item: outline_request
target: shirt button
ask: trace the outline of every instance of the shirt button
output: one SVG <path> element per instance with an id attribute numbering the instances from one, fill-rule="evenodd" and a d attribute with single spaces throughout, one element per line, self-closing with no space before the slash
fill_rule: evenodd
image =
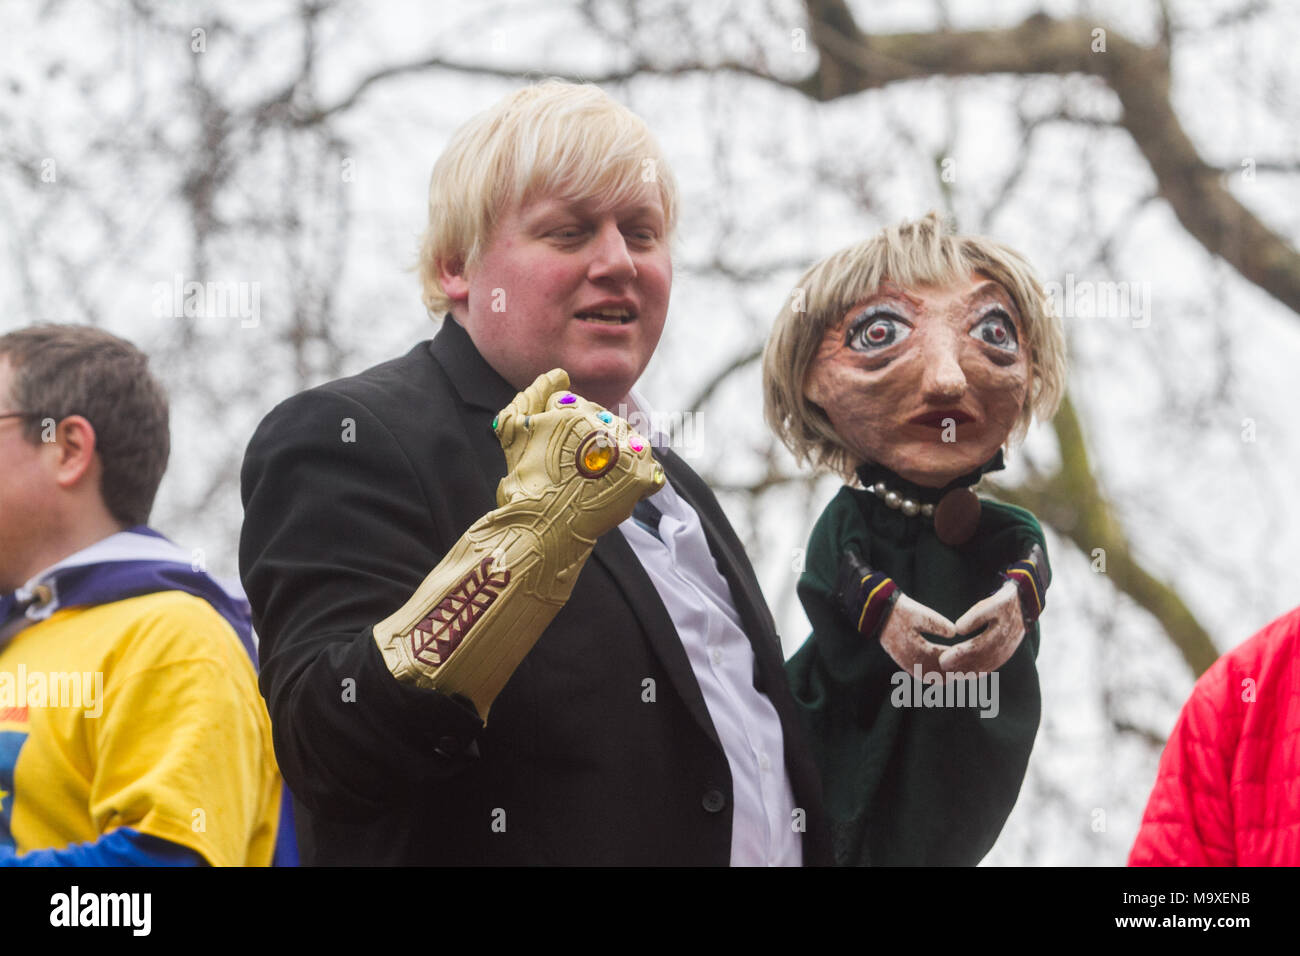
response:
<path id="1" fill-rule="evenodd" d="M 720 790 L 714 789 L 710 789 L 704 793 L 702 800 L 702 805 L 705 810 L 710 813 L 717 813 L 723 810 L 726 805 L 726 797 Z"/>
<path id="2" fill-rule="evenodd" d="M 759 762 L 759 769 L 765 772 L 770 771 L 771 767 L 771 763 L 766 753 L 760 755 Z"/>
<path id="3" fill-rule="evenodd" d="M 715 665 L 721 665 L 723 656 L 721 650 L 715 648 L 712 652 L 712 660 Z"/>

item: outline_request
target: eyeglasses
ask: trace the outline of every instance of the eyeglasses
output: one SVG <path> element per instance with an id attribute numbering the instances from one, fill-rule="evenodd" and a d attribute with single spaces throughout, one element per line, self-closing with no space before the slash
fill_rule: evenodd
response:
<path id="1" fill-rule="evenodd" d="M 31 420 L 39 417 L 39 413 L 25 412 L 13 412 L 0 414 L 0 421 L 7 419 L 24 419 Z"/>
<path id="2" fill-rule="evenodd" d="M 41 412 L 25 411 L 16 411 L 18 412 L 0 413 L 0 421 L 13 418 L 24 419 L 44 419 L 46 424 L 50 424 L 54 422 L 53 417 Z M 97 451 L 103 452 L 103 444 L 97 440 Z M 45 441 L 49 441 L 53 439 L 46 438 Z M 59 418 L 59 423 L 63 420 Z"/>

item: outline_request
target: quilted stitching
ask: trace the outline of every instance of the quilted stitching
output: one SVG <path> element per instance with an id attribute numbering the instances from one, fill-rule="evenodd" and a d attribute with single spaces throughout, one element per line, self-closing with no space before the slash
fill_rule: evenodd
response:
<path id="1" fill-rule="evenodd" d="M 1129 865 L 1300 865 L 1300 611 L 1297 607 L 1218 660 L 1198 681 L 1161 756 L 1157 779 L 1129 860 Z"/>

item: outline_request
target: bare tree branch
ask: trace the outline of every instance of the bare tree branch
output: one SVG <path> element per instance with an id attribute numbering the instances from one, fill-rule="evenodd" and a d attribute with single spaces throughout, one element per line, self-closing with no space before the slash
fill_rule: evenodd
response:
<path id="1" fill-rule="evenodd" d="M 826 101 L 906 80 L 935 76 L 1011 74 L 1088 74 L 1107 82 L 1124 107 L 1120 122 L 1145 157 L 1157 181 L 1158 194 L 1168 202 L 1181 223 L 1211 254 L 1224 258 L 1245 277 L 1300 315 L 1300 254 L 1228 192 L 1221 172 L 1204 162 L 1184 130 L 1171 104 L 1169 66 L 1165 50 L 1140 46 L 1113 29 L 1104 30 L 1104 50 L 1094 51 L 1096 25 L 1080 19 L 1056 20 L 1039 14 L 1010 29 L 870 35 L 860 33 L 844 0 L 805 0 L 813 38 L 822 56 L 817 71 L 796 86 L 809 96 Z"/>
<path id="2" fill-rule="evenodd" d="M 1084 553 L 1104 562 L 1104 571 L 1114 586 L 1156 617 L 1195 675 L 1200 675 L 1219 657 L 1218 649 L 1173 587 L 1148 572 L 1133 552 L 1118 515 L 1102 493 L 1091 467 L 1079 419 L 1068 396 L 1052 422 L 1060 446 L 1061 468 L 1045 485 L 1013 488 L 994 483 L 996 497 L 1030 510 Z"/>
<path id="3" fill-rule="evenodd" d="M 1300 254 L 1234 197 L 1224 184 L 1224 171 L 1205 163 L 1184 130 L 1171 104 L 1168 53 L 1166 46 L 1143 47 L 1113 29 L 1104 29 L 1104 47 L 1096 50 L 1098 26 L 1083 19 L 1055 20 L 1039 13 L 1014 28 L 868 35 L 859 31 L 845 0 L 805 0 L 811 35 L 821 55 L 817 70 L 799 81 L 784 80 L 753 64 L 734 60 L 653 66 L 638 62 L 625 69 L 588 76 L 544 69 L 520 70 L 457 61 L 434 55 L 371 71 L 337 102 L 317 109 L 291 109 L 298 80 L 254 108 L 272 114 L 288 110 L 292 124 L 307 127 L 352 107 L 373 85 L 396 77 L 437 70 L 509 79 L 547 75 L 602 84 L 619 84 L 645 74 L 675 76 L 696 73 L 734 72 L 793 89 L 821 102 L 905 81 L 935 76 L 1081 74 L 1098 77 L 1116 94 L 1124 110 L 1119 122 L 1130 134 L 1155 175 L 1159 195 L 1169 203 L 1182 225 L 1210 252 L 1225 259 L 1245 277 L 1300 315 Z"/>
<path id="4" fill-rule="evenodd" d="M 436 70 L 444 70 L 461 74 L 511 79 L 547 77 L 600 85 L 618 85 L 643 75 L 679 76 L 698 73 L 735 73 L 790 87 L 797 87 L 749 64 L 732 60 L 715 63 L 685 63 L 667 67 L 652 67 L 640 64 L 598 75 L 582 75 L 555 69 L 538 68 L 525 70 L 498 67 L 477 63 L 456 62 L 436 55 L 378 69 L 363 77 L 351 91 L 335 103 L 318 109 L 299 112 L 291 118 L 294 125 L 307 126 L 316 124 L 335 114 L 347 111 L 374 85 L 393 78 Z M 291 101 L 294 87 L 287 87 L 254 109 L 274 112 L 285 109 Z"/>

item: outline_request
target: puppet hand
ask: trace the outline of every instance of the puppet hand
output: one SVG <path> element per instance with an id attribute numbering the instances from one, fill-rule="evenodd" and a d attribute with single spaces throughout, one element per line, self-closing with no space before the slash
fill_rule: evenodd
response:
<path id="1" fill-rule="evenodd" d="M 944 650 L 940 657 L 940 669 L 946 672 L 991 672 L 997 670 L 1014 654 L 1025 634 L 1025 626 L 1018 590 L 1014 582 L 1006 581 L 994 594 L 978 602 L 959 618 L 955 626 L 958 633 L 965 634 L 987 625 L 983 633 Z"/>
<path id="2" fill-rule="evenodd" d="M 946 649 L 944 645 L 934 643 L 925 638 L 926 633 L 945 638 L 955 637 L 958 632 L 956 625 L 941 614 L 907 596 L 900 591 L 882 629 L 880 638 L 882 647 L 901 669 L 911 674 L 919 663 L 922 673 L 940 670 L 941 656 Z"/>
<path id="3" fill-rule="evenodd" d="M 664 484 L 664 472 L 653 457 L 649 441 L 635 432 L 624 420 L 570 391 L 567 373 L 556 368 L 540 376 L 499 414 L 494 426 L 505 453 L 508 472 L 497 489 L 498 505 L 534 509 L 545 519 L 560 519 L 577 535 L 592 540 L 626 520 L 639 500 L 657 491 Z"/>

